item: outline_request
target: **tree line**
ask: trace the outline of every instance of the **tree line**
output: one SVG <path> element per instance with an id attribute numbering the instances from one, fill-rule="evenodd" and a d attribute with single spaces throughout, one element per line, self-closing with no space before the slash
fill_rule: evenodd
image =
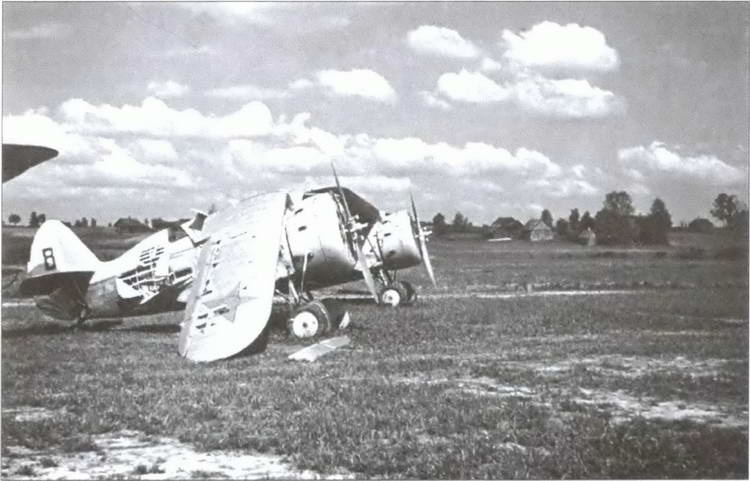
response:
<path id="1" fill-rule="evenodd" d="M 30 227 L 37 228 L 46 221 L 46 215 L 43 213 L 38 213 L 33 210 L 30 214 L 27 226 Z M 88 219 L 84 217 L 76 220 L 73 223 L 67 222 L 62 222 L 69 227 L 97 227 L 97 222 L 95 218 Z M 8 217 L 8 224 L 15 226 L 21 223 L 22 219 L 17 213 L 11 213 Z"/>
<path id="2" fill-rule="evenodd" d="M 664 201 L 659 198 L 654 199 L 647 214 L 636 215 L 631 196 L 625 191 L 612 191 L 606 195 L 601 208 L 593 217 L 587 210 L 582 216 L 578 208 L 573 208 L 567 218 L 558 218 L 556 222 L 548 209 L 543 210 L 539 220 L 560 238 L 575 242 L 592 232 L 598 245 L 666 244 L 668 241 L 667 236 L 673 225 L 671 215 Z M 735 196 L 722 193 L 717 196 L 712 205 L 711 215 L 721 222 L 726 229 L 748 231 L 748 207 Z M 487 238 L 494 237 L 497 233 L 497 225 L 474 226 L 463 213 L 457 212 L 451 224 L 447 223 L 444 215 L 440 213 L 434 215 L 432 229 L 434 235 L 439 236 L 451 233 L 468 233 L 479 234 Z M 689 224 L 690 230 L 703 231 L 714 226 L 709 220 L 698 217 Z M 499 218 L 496 223 L 502 219 L 508 219 L 517 223 L 519 231 L 524 227 L 513 218 Z"/>

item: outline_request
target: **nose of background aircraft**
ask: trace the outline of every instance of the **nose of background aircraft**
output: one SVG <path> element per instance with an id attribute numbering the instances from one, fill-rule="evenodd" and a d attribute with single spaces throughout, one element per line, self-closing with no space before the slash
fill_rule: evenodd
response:
<path id="1" fill-rule="evenodd" d="M 384 267 L 389 270 L 394 269 L 401 269 L 414 266 L 420 264 L 422 260 L 419 247 L 414 235 L 411 218 L 406 210 L 385 214 L 381 222 L 379 236 L 381 240 Z"/>

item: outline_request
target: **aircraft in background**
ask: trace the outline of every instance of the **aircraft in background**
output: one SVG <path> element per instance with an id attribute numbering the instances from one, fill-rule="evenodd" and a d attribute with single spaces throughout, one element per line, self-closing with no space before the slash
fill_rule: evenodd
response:
<path id="1" fill-rule="evenodd" d="M 342 188 L 334 171 L 337 186 L 302 192 L 278 192 L 254 196 L 231 208 L 209 215 L 198 211 L 188 222 L 152 234 L 114 260 L 102 262 L 65 225 L 54 219 L 42 224 L 32 242 L 27 278 L 20 284 L 21 295 L 34 295 L 39 309 L 58 319 L 82 321 L 93 318 L 120 317 L 185 309 L 178 343 L 179 354 L 193 361 L 211 361 L 232 356 L 265 339 L 274 302 L 288 306 L 287 329 L 296 337 L 316 337 L 337 328 L 339 322 L 325 303 L 312 299 L 311 290 L 363 279 L 376 302 L 392 306 L 414 303 L 417 293 L 410 283 L 396 280 L 396 271 L 423 263 L 433 284 L 435 280 L 426 246 L 426 239 L 412 198 L 412 216 L 405 210 L 385 214 L 349 189 Z"/>

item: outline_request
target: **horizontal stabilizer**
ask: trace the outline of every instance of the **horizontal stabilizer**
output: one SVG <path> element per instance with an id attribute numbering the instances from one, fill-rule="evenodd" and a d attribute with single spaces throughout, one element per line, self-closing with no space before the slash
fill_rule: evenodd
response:
<path id="1" fill-rule="evenodd" d="M 58 287 L 66 285 L 75 286 L 78 292 L 85 292 L 94 271 L 69 271 L 67 272 L 54 272 L 47 274 L 43 273 L 36 276 L 26 278 L 21 283 L 19 287 L 19 293 L 23 296 L 32 296 L 47 295 L 55 291 Z"/>

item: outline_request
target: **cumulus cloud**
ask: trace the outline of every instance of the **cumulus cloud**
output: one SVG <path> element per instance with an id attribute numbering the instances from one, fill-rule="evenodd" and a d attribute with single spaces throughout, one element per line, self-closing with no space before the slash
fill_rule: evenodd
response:
<path id="1" fill-rule="evenodd" d="M 484 55 L 474 71 L 463 69 L 459 73 L 451 72 L 444 73 L 438 78 L 436 88 L 431 92 L 419 92 L 424 104 L 430 107 L 448 110 L 456 102 L 479 104 L 509 102 L 526 111 L 538 115 L 570 119 L 599 118 L 622 113 L 625 109 L 625 101 L 610 91 L 593 85 L 586 78 L 561 78 L 550 75 L 550 70 L 581 74 L 588 72 L 604 72 L 616 69 L 620 63 L 617 52 L 607 44 L 605 36 L 594 28 L 571 23 L 566 25 L 546 21 L 518 34 L 508 30 L 502 32 L 504 51 L 499 61 Z M 455 31 L 424 26 L 409 33 L 409 41 L 416 44 L 417 39 L 426 40 L 421 49 L 436 48 L 440 41 L 426 42 L 433 37 L 453 39 L 452 45 L 464 39 Z M 478 58 L 481 53 L 476 49 L 467 58 Z M 502 82 L 491 78 L 492 74 L 502 76 Z"/>
<path id="2" fill-rule="evenodd" d="M 551 79 L 538 75 L 519 76 L 512 81 L 500 84 L 481 73 L 463 70 L 458 73 L 445 73 L 439 77 L 435 91 L 421 94 L 426 105 L 446 109 L 450 107 L 449 101 L 479 104 L 505 102 L 510 102 L 527 111 L 539 115 L 563 118 L 599 118 L 624 112 L 625 105 L 623 101 L 610 91 L 593 86 L 586 80 L 574 79 Z"/>
<path id="3" fill-rule="evenodd" d="M 330 162 L 334 160 L 345 184 L 384 208 L 403 208 L 407 197 L 383 195 L 387 193 L 400 194 L 412 189 L 423 199 L 434 199 L 424 206 L 428 211 L 447 201 L 455 206 L 487 204 L 487 196 L 509 197 L 548 203 L 567 194 L 579 198 L 597 190 L 579 169 L 566 169 L 538 150 L 522 147 L 512 150 L 485 142 L 452 143 L 427 141 L 417 137 L 380 137 L 362 133 L 333 133 L 312 125 L 309 112 L 275 118 L 262 102 L 251 102 L 221 117 L 196 110 L 176 110 L 160 99 L 148 98 L 138 105 L 95 104 L 72 98 L 53 111 L 39 110 L 4 117 L 4 140 L 46 144 L 58 149 L 61 156 L 28 172 L 7 186 L 10 197 L 39 205 L 45 200 L 64 197 L 74 203 L 97 198 L 97 205 L 107 205 L 107 216 L 137 210 L 145 215 L 176 216 L 185 215 L 184 194 L 189 191 L 190 205 L 200 207 L 221 198 L 227 206 L 232 198 L 243 198 L 254 192 L 301 187 L 301 179 L 315 180 L 309 187 L 331 185 Z M 55 192 L 33 186 L 53 184 L 58 186 Z M 540 187 L 528 198 L 529 181 Z M 126 191 L 128 206 L 118 210 L 109 206 L 124 205 Z M 486 214 L 480 209 L 473 214 Z"/>
<path id="4" fill-rule="evenodd" d="M 620 162 L 632 169 L 639 167 L 655 173 L 663 173 L 723 186 L 739 184 L 746 181 L 746 171 L 728 164 L 713 155 L 683 155 L 667 147 L 663 142 L 653 141 L 650 145 L 624 148 L 618 151 L 618 158 Z"/>
<path id="5" fill-rule="evenodd" d="M 153 81 L 147 85 L 148 92 L 158 97 L 165 98 L 169 98 L 180 97 L 188 93 L 191 89 L 187 86 L 170 80 L 165 82 Z"/>
<path id="6" fill-rule="evenodd" d="M 545 177 L 553 177 L 560 174 L 561 167 L 540 152 L 520 147 L 513 154 L 504 148 L 481 142 L 469 142 L 460 147 L 442 142 L 436 143 L 428 143 L 418 138 L 371 138 L 367 136 L 357 136 L 351 150 L 351 155 L 362 157 L 361 152 L 367 156 L 362 159 L 381 165 L 384 169 L 400 172 L 421 172 L 428 171 L 460 176 L 479 176 L 490 173 L 502 173 L 523 176 L 531 175 Z"/>
<path id="7" fill-rule="evenodd" d="M 470 72 L 465 69 L 458 73 L 445 73 L 440 76 L 437 83 L 437 92 L 452 100 L 473 103 L 481 103 L 500 102 L 509 98 L 511 94 L 510 90 L 498 84 L 481 73 L 477 72 Z"/>
<path id="8" fill-rule="evenodd" d="M 473 43 L 463 38 L 457 31 L 443 27 L 428 25 L 424 25 L 407 33 L 407 42 L 410 47 L 417 52 L 427 54 L 457 58 L 474 58 L 478 56 L 480 51 Z"/>
<path id="9" fill-rule="evenodd" d="M 250 84 L 244 84 L 227 87 L 212 89 L 206 92 L 207 96 L 213 97 L 246 100 L 260 100 L 285 98 L 289 96 L 289 92 L 278 89 L 260 87 Z"/>
<path id="10" fill-rule="evenodd" d="M 586 180 L 570 177 L 552 180 L 546 179 L 536 179 L 526 182 L 528 186 L 541 191 L 547 196 L 558 199 L 567 198 L 572 196 L 585 197 L 590 197 L 598 195 L 602 192 L 596 187 Z"/>
<path id="11" fill-rule="evenodd" d="M 170 141 L 163 139 L 140 138 L 132 144 L 132 150 L 137 153 L 139 158 L 141 158 L 156 162 L 164 162 L 173 163 L 178 159 L 178 155 L 173 145 Z"/>
<path id="12" fill-rule="evenodd" d="M 549 21 L 545 21 L 535 25 L 530 29 L 517 34 L 509 30 L 503 30 L 502 37 L 506 50 L 503 57 L 524 66 L 539 68 L 558 68 L 575 69 L 606 72 L 616 69 L 619 64 L 619 58 L 616 50 L 608 45 L 604 34 L 593 27 L 583 26 L 573 23 L 562 25 Z"/>
<path id="13" fill-rule="evenodd" d="M 451 110 L 452 106 L 450 103 L 429 91 L 420 91 L 418 95 L 419 95 L 425 105 L 443 110 Z"/>
<path id="14" fill-rule="evenodd" d="M 494 72 L 499 71 L 503 69 L 503 67 L 501 63 L 489 57 L 485 57 L 482 61 L 480 69 L 485 72 Z"/>
<path id="15" fill-rule="evenodd" d="M 599 118 L 621 112 L 624 108 L 624 103 L 611 92 L 591 85 L 587 80 L 575 79 L 563 79 L 557 80 L 537 76 L 522 80 L 515 84 L 513 88 L 515 99 L 522 108 L 540 114 L 566 118 Z"/>
<path id="16" fill-rule="evenodd" d="M 273 120 L 270 111 L 266 105 L 260 102 L 251 102 L 246 104 L 237 111 L 224 116 L 205 115 L 194 109 L 177 110 L 170 107 L 160 99 L 148 97 L 139 105 L 125 105 L 118 107 L 107 104 L 94 105 L 81 99 L 71 99 L 62 104 L 59 111 L 62 120 L 68 124 L 73 131 L 79 132 L 108 134 L 125 133 L 164 137 L 209 137 L 220 138 L 267 135 L 273 127 Z"/>
<path id="17" fill-rule="evenodd" d="M 318 83 L 333 95 L 346 97 L 355 96 L 381 102 L 392 103 L 396 101 L 396 93 L 387 80 L 379 74 L 369 69 L 353 69 L 348 71 L 336 70 L 325 70 L 318 72 L 316 76 Z"/>

